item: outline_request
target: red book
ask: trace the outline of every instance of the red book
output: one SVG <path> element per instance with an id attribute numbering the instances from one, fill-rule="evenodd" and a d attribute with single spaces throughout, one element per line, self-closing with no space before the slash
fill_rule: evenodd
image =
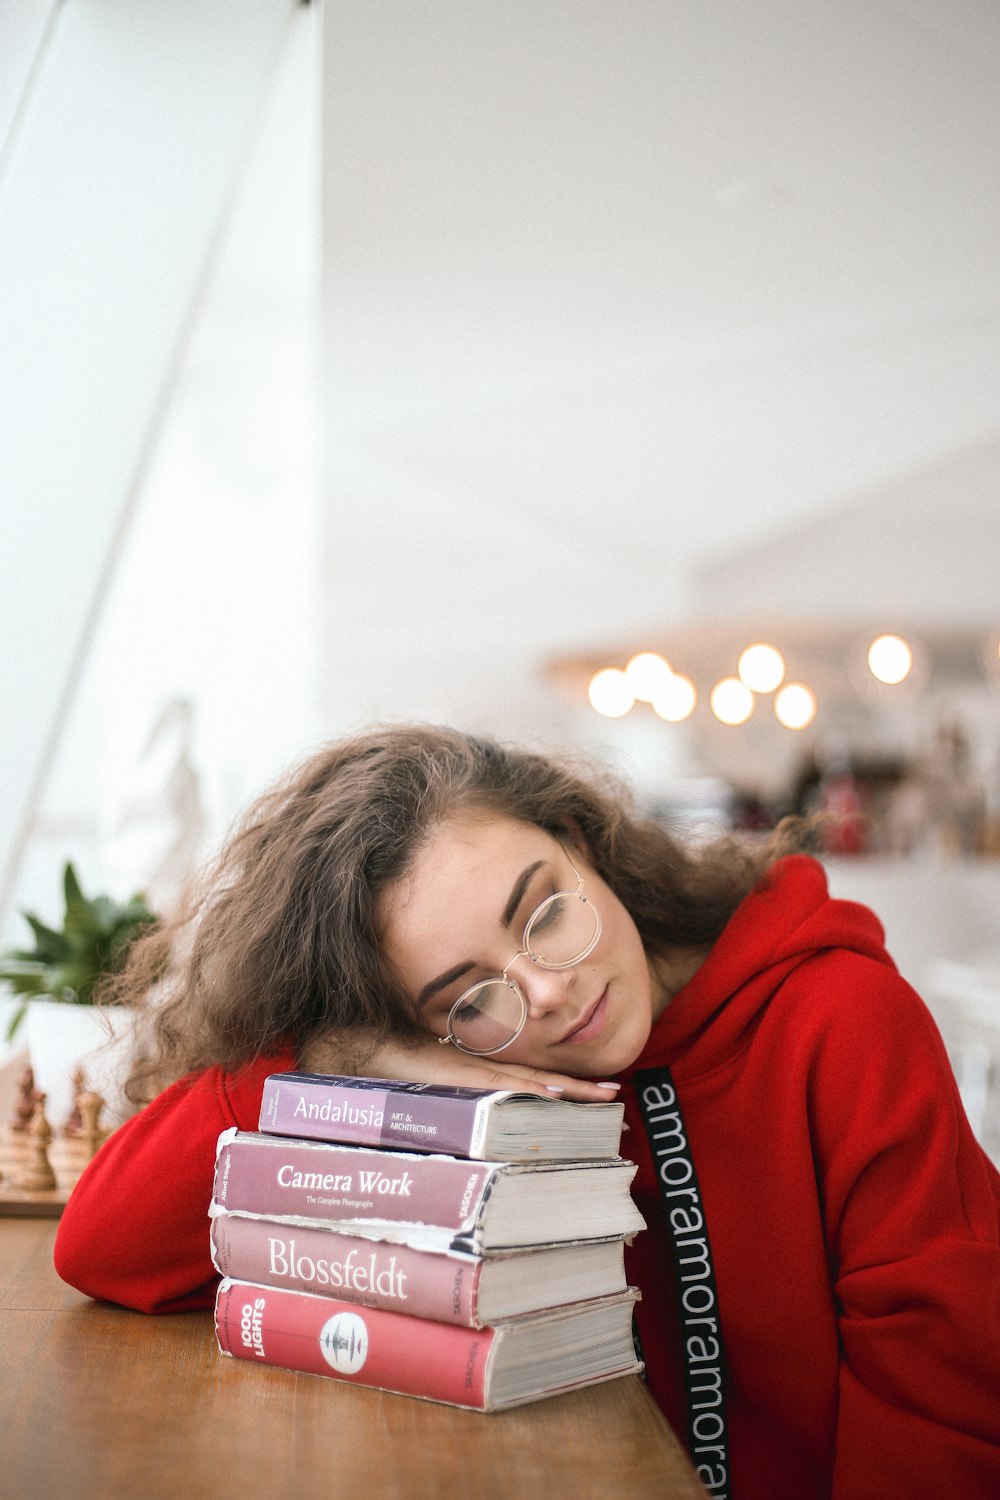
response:
<path id="1" fill-rule="evenodd" d="M 380 1239 L 402 1240 L 422 1248 L 463 1249 L 472 1253 L 575 1240 L 628 1236 L 646 1227 L 628 1192 L 636 1167 L 622 1158 L 585 1162 L 496 1163 L 297 1140 L 231 1129 L 219 1136 L 211 1216 L 225 1211 L 285 1222 L 323 1224 Z"/>
<path id="2" fill-rule="evenodd" d="M 211 1238 L 212 1258 L 218 1272 L 229 1278 L 312 1293 L 446 1323 L 475 1328 L 546 1308 L 623 1292 L 627 1286 L 622 1239 L 585 1241 L 482 1257 L 459 1252 L 441 1253 L 344 1234 L 324 1227 L 295 1226 L 224 1213 L 212 1219 Z"/>
<path id="3" fill-rule="evenodd" d="M 219 1287 L 214 1318 L 221 1353 L 248 1360 L 483 1411 L 500 1409 L 641 1370 L 634 1351 L 631 1328 L 634 1288 L 615 1296 L 508 1321 L 491 1328 L 466 1329 L 308 1294 L 226 1279 Z"/>
<path id="4" fill-rule="evenodd" d="M 513 1091 L 485 1091 L 462 1087 L 399 1082 L 389 1080 L 292 1072 L 272 1075 L 265 1081 L 258 1127 L 262 1132 L 400 1150 L 419 1151 L 501 1161 L 588 1160 L 618 1156 L 624 1109 L 620 1103 L 579 1103 Z"/>

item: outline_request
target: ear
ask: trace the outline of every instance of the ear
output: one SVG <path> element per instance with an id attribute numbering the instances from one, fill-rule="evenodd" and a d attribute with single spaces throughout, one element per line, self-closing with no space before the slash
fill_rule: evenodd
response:
<path id="1" fill-rule="evenodd" d="M 582 832 L 577 824 L 572 821 L 566 824 L 562 836 L 562 840 L 570 852 L 574 852 L 589 863 L 593 863 L 589 848 Z"/>

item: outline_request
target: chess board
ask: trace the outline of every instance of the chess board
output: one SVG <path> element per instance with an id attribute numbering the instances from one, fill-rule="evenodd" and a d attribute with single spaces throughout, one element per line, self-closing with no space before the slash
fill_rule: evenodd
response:
<path id="1" fill-rule="evenodd" d="M 31 1162 L 32 1145 L 26 1136 L 16 1134 L 4 1126 L 0 1138 L 0 1217 L 59 1217 L 71 1190 L 90 1158 L 89 1148 L 86 1143 L 67 1137 L 55 1137 L 45 1150 L 56 1179 L 56 1187 L 44 1189 L 30 1189 L 22 1185 L 21 1178 L 26 1174 Z"/>

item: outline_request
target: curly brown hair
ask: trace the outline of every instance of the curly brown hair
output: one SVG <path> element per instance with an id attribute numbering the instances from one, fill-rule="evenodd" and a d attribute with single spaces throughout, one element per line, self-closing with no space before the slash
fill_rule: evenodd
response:
<path id="1" fill-rule="evenodd" d="M 786 829 L 763 847 L 729 837 L 686 845 L 660 822 L 639 814 L 625 785 L 610 773 L 446 728 L 417 725 L 381 728 L 332 744 L 308 758 L 250 807 L 185 908 L 136 945 L 111 998 L 139 1007 L 148 1022 L 145 1048 L 128 1087 L 137 1103 L 174 1078 L 217 1063 L 230 1070 L 288 1044 L 299 1051 L 323 1032 L 354 1034 L 370 1048 L 388 1034 L 415 1036 L 425 1029 L 381 951 L 377 910 L 380 893 L 405 874 L 415 854 L 440 822 L 457 811 L 483 810 L 539 826 L 557 837 L 582 839 L 594 867 L 630 912 L 649 956 L 713 944 L 741 899 L 795 839 Z"/>

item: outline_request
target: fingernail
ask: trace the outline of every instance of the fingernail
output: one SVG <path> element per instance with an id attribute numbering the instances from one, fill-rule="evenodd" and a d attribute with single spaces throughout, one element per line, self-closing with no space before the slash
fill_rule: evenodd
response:
<path id="1" fill-rule="evenodd" d="M 621 1086 L 619 1083 L 614 1082 L 599 1082 L 595 1085 L 602 1088 L 618 1091 Z"/>
<path id="2" fill-rule="evenodd" d="M 560 1095 L 565 1092 L 564 1086 L 552 1085 L 546 1085 L 546 1090 L 554 1094 Z"/>

